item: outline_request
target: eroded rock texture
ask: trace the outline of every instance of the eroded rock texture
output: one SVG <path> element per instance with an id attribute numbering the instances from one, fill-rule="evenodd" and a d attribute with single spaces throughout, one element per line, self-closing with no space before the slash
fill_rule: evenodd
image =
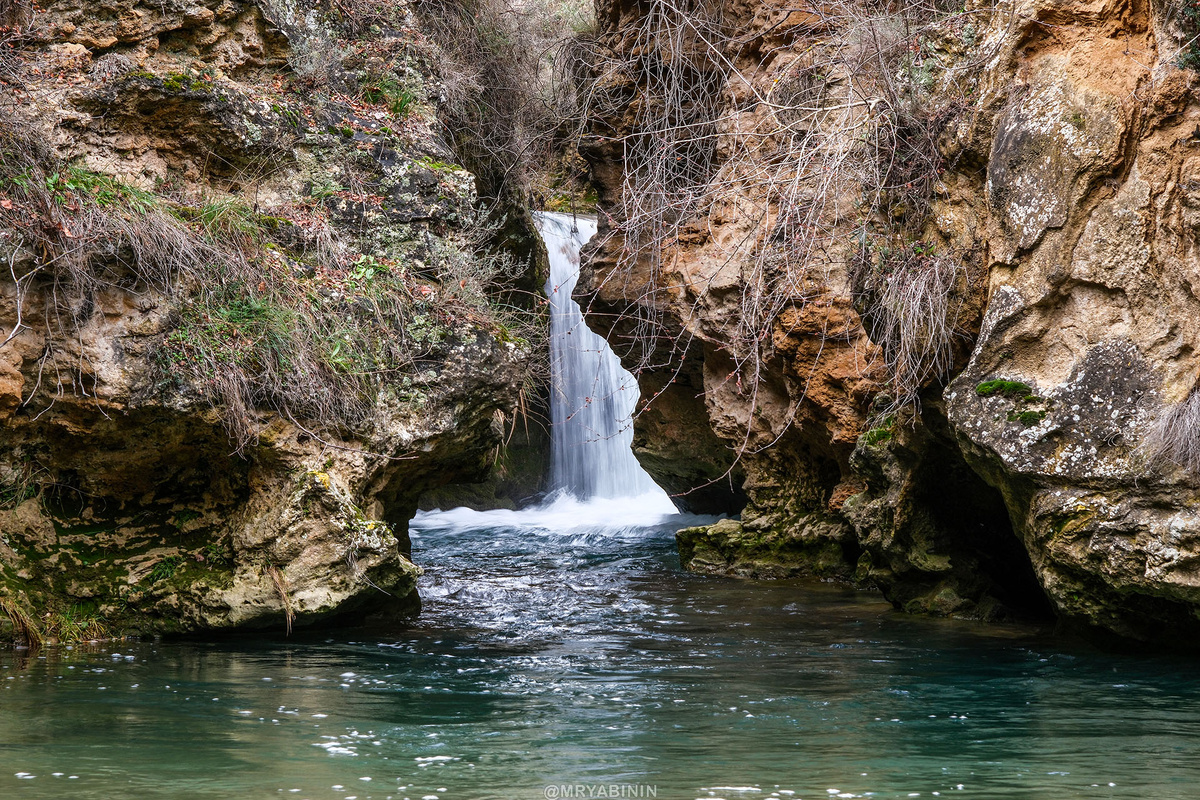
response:
<path id="1" fill-rule="evenodd" d="M 32 615 L 48 636 L 309 624 L 349 612 L 412 607 L 419 569 L 408 560 L 407 526 L 422 492 L 450 481 L 481 478 L 516 395 L 526 352 L 454 295 L 471 284 L 432 280 L 441 261 L 472 258 L 461 242 L 475 197 L 473 180 L 432 132 L 432 106 L 410 107 L 437 95 L 434 51 L 412 26 L 379 34 L 351 59 L 337 47 L 321 10 L 277 2 L 117 0 L 100 4 L 53 0 L 16 20 L 22 32 L 5 55 L 6 170 L 17 154 L 62 166 L 36 195 L 26 187 L 33 172 L 6 171 L 0 249 L 0 558 L 0 600 Z M 223 376 L 261 372 L 264 337 L 282 340 L 297 321 L 279 293 L 301 293 L 330 320 L 329 339 L 311 343 L 323 360 L 313 375 L 378 370 L 380 391 L 351 400 L 369 406 L 351 417 L 313 418 L 328 396 L 307 403 L 290 386 L 243 396 L 220 385 Z M 376 361 L 338 342 L 338 318 L 380 347 Z M 211 290 L 234 245 L 252 272 Z M 161 243 L 128 232 L 147 220 L 180 239 Z M 285 366 L 302 355 L 276 346 L 269 356 Z M 329 392 L 332 380 L 314 382 L 313 393 Z M 229 408 L 227 399 L 248 396 L 248 406 Z"/>
<path id="2" fill-rule="evenodd" d="M 1138 447 L 1161 402 L 1182 402 L 1195 384 L 1195 236 L 1188 190 L 1197 161 L 1195 72 L 1179 68 L 1181 34 L 1165 10 L 1148 4 L 1092 4 L 1065 18 L 1056 6 L 1035 4 L 999 43 L 990 106 L 992 117 L 980 240 L 988 247 L 990 301 L 970 364 L 945 391 L 950 417 L 972 467 L 1002 491 L 1015 527 L 1056 610 L 1065 618 L 1135 639 L 1186 639 L 1197 625 L 1196 477 L 1174 468 L 1150 469 Z M 1027 396 L 981 395 L 980 384 L 996 378 L 1028 384 Z M 1016 81 L 1000 90 L 1006 72 Z"/>
<path id="3" fill-rule="evenodd" d="M 939 169 L 926 216 L 914 227 L 910 197 L 895 187 L 880 202 L 869 199 L 870 177 L 859 172 L 825 191 L 847 193 L 821 252 L 772 272 L 735 208 L 758 205 L 767 218 L 788 212 L 749 182 L 724 181 L 725 202 L 703 204 L 648 256 L 629 240 L 624 171 L 654 98 L 652 65 L 670 48 L 645 40 L 650 5 L 602 1 L 600 85 L 607 93 L 582 152 L 591 160 L 610 232 L 592 258 L 593 312 L 655 319 L 661 336 L 686 354 L 676 403 L 650 404 L 639 424 L 639 454 L 652 472 L 697 487 L 711 474 L 743 474 L 748 505 L 741 521 L 680 532 L 681 551 L 692 569 L 752 575 L 807 574 L 844 576 L 875 584 L 904 609 L 982 617 L 1046 608 L 1078 627 L 1168 643 L 1189 638 L 1200 617 L 1195 474 L 1149 460 L 1139 445 L 1163 406 L 1187 399 L 1196 383 L 1195 180 L 1200 123 L 1196 73 L 1183 67 L 1191 30 L 1173 9 L 1144 2 L 1026 2 L 974 5 L 923 30 L 905 63 L 921 65 L 915 84 L 946 117 L 932 128 Z M 880 129 L 874 111 L 897 106 L 895 96 L 850 88 L 855 77 L 833 63 L 820 71 L 821 87 L 779 98 L 778 91 L 856 21 L 845 7 L 704 3 L 726 33 L 697 48 L 716 54 L 694 77 L 720 86 L 710 171 L 721 176 L 752 124 L 772 110 L 864 98 L 862 114 L 841 120 L 867 140 Z M 885 259 L 898 250 L 920 254 L 922 269 L 952 255 L 953 343 L 949 369 L 925 376 L 915 402 L 896 404 L 898 380 L 875 294 L 896 275 Z M 746 358 L 735 327 L 749 297 L 771 282 L 789 287 L 761 334 L 758 361 Z M 640 359 L 632 350 L 626 360 L 642 367 L 643 397 L 652 397 L 670 380 L 680 359 Z M 866 236 L 882 229 L 892 238 L 865 260 L 876 277 L 862 278 Z M 689 447 L 718 467 L 698 475 Z M 608 323 L 618 344 L 629 337 L 619 324 Z M 818 119 L 809 132 L 834 136 Z"/>

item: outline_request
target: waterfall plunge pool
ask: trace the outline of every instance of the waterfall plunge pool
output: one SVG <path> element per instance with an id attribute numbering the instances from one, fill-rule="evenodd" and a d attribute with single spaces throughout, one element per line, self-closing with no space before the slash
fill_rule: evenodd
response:
<path id="1" fill-rule="evenodd" d="M 548 288 L 559 318 L 554 337 L 575 349 L 556 353 L 556 380 L 569 387 L 556 400 L 554 497 L 536 510 L 421 513 L 413 524 L 414 559 L 424 567 L 422 615 L 408 627 L 285 636 L 278 632 L 212 642 L 154 642 L 0 651 L 0 798 L 106 800 L 285 798 L 308 800 L 513 800 L 566 797 L 745 798 L 1144 798 L 1193 800 L 1200 782 L 1200 688 L 1188 659 L 1108 655 L 1070 648 L 1035 629 L 916 618 L 899 614 L 873 594 L 797 581 L 762 582 L 692 576 L 679 569 L 673 532 L 698 520 L 676 514 L 670 501 L 636 466 L 629 449 L 633 385 L 569 303 L 572 260 L 588 231 L 560 217 L 542 217 L 551 256 L 560 262 Z"/>
<path id="2" fill-rule="evenodd" d="M 0 653 L 0 797 L 46 800 L 235 798 L 533 800 L 558 784 L 654 786 L 658 798 L 932 798 L 1145 798 L 1192 800 L 1200 781 L 1200 690 L 1191 661 L 1169 657 L 1116 656 L 1068 648 L 1032 629 L 918 618 L 896 613 L 872 594 L 795 581 L 763 582 L 693 576 L 678 569 L 671 517 L 645 527 L 537 526 L 485 512 L 430 523 L 415 535 L 415 558 L 426 567 L 423 613 L 411 627 L 396 630 L 261 636 L 215 642 L 114 643 L 88 648 Z"/>

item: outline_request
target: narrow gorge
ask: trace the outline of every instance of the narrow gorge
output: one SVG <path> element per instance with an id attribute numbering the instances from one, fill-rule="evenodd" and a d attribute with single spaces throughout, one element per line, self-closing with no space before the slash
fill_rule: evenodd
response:
<path id="1" fill-rule="evenodd" d="M 576 798 L 1154 797 L 1191 800 L 1200 692 L 1188 678 L 1200 625 L 1200 218 L 1200 10 L 1193 0 L 992 0 L 791 4 L 770 0 L 0 0 L 0 767 L 0 795 L 27 798 Z"/>

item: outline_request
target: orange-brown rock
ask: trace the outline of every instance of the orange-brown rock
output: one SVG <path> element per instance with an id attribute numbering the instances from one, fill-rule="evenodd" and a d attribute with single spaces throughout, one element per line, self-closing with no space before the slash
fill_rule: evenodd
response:
<path id="1" fill-rule="evenodd" d="M 803 7 L 772 1 L 696 3 L 696 41 L 667 55 L 671 43 L 643 3 L 601 2 L 599 87 L 604 100 L 581 149 L 592 164 L 604 214 L 601 239 L 590 261 L 592 311 L 654 324 L 657 339 L 652 358 L 630 348 L 627 361 L 640 372 L 649 407 L 637 423 L 639 452 L 656 476 L 678 472 L 660 443 L 696 429 L 698 404 L 656 407 L 680 366 L 703 397 L 708 432 L 689 436 L 709 459 L 745 473 L 742 520 L 680 534 L 683 554 L 694 568 L 743 574 L 831 573 L 877 584 L 900 607 L 980 617 L 1050 608 L 1064 621 L 1133 638 L 1167 640 L 1173 631 L 1192 630 L 1200 607 L 1200 542 L 1194 512 L 1198 480 L 1186 468 L 1152 463 L 1139 445 L 1165 409 L 1195 397 L 1198 328 L 1193 172 L 1200 162 L 1200 105 L 1188 22 L 1151 2 L 1025 0 L 993 6 L 973 5 L 922 30 L 909 47 L 910 90 L 938 108 L 930 125 L 940 168 L 930 181 L 927 214 L 913 207 L 912 183 L 868 197 L 872 175 L 860 170 L 812 194 L 782 195 L 771 179 L 808 179 L 795 165 L 814 136 L 827 143 L 855 130 L 858 141 L 880 141 L 875 113 L 900 107 L 887 84 L 828 64 L 814 78 L 825 48 L 870 13 L 851 4 Z M 690 99 L 695 138 L 711 137 L 711 149 L 686 152 L 707 162 L 696 184 L 708 194 L 675 189 L 680 217 L 666 215 L 660 228 L 672 233 L 647 248 L 630 187 L 645 186 L 642 131 L 652 128 L 668 64 L 705 48 L 709 56 L 669 88 Z M 952 303 L 951 369 L 924 374 L 907 404 L 887 296 L 897 270 L 955 263 L 953 278 L 942 281 Z M 771 260 L 763 255 L 784 248 L 762 232 L 781 229 L 775 221 L 813 202 L 822 213 L 800 212 L 790 250 L 804 258 Z M 618 342 L 634 335 L 625 321 L 604 322 Z M 838 118 L 840 129 L 811 108 L 860 110 Z M 806 251 L 793 245 L 808 236 L 822 244 Z M 788 118 L 808 126 L 789 140 Z"/>

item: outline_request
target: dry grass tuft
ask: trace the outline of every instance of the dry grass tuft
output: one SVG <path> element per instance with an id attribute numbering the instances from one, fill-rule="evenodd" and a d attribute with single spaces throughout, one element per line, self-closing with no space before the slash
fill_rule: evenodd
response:
<path id="1" fill-rule="evenodd" d="M 44 641 L 40 628 L 36 622 L 23 607 L 11 598 L 0 596 L 0 608 L 8 617 L 14 628 L 14 636 L 18 643 L 23 644 L 32 649 L 39 649 Z"/>
<path id="2" fill-rule="evenodd" d="M 272 581 L 281 601 L 285 616 L 287 635 L 291 635 L 295 614 L 286 579 L 276 565 L 269 565 L 266 571 Z"/>
<path id="3" fill-rule="evenodd" d="M 1147 431 L 1139 450 L 1151 464 L 1172 463 L 1194 474 L 1200 474 L 1200 390 L 1194 389 L 1185 400 L 1179 403 L 1163 407 Z"/>
<path id="4" fill-rule="evenodd" d="M 901 249 L 880 254 L 871 263 L 863 264 L 851 279 L 858 282 L 852 289 L 863 312 L 863 322 L 871 339 L 880 346 L 891 383 L 893 402 L 888 412 L 896 411 L 901 406 L 915 404 L 923 387 L 948 375 L 953 365 L 954 347 L 965 287 L 965 272 L 958 258 L 934 254 L 930 245 L 918 241 Z M 859 256 L 867 255 L 864 247 Z"/>

